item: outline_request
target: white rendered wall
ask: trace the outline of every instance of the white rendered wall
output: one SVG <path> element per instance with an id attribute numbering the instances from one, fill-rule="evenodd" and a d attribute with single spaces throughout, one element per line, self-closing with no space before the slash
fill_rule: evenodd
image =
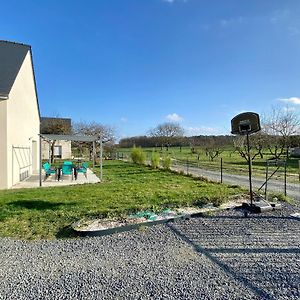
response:
<path id="1" fill-rule="evenodd" d="M 30 52 L 28 52 L 15 81 L 7 101 L 7 159 L 8 166 L 7 175 L 7 189 L 20 181 L 20 171 L 23 172 L 28 171 L 30 176 L 33 172 L 38 172 L 39 166 L 39 135 L 40 122 L 38 108 L 37 97 L 35 89 L 34 78 Z M 23 147 L 23 149 L 13 151 L 13 147 Z M 22 168 L 28 164 L 32 164 L 33 166 Z M 32 148 L 33 144 L 35 147 L 34 151 Z"/>
<path id="2" fill-rule="evenodd" d="M 72 155 L 71 148 L 71 141 L 56 141 L 55 144 L 55 146 L 62 146 L 62 155 L 61 159 L 71 159 Z M 48 142 L 44 141 L 42 143 L 42 159 L 44 160 L 48 160 L 49 158 L 49 148 L 50 146 Z"/>

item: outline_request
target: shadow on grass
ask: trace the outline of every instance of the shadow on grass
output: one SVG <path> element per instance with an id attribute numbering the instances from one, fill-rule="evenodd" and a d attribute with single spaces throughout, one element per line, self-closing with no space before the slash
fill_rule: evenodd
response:
<path id="1" fill-rule="evenodd" d="M 74 230 L 73 230 L 71 226 L 66 226 L 62 228 L 58 230 L 58 231 L 55 236 L 57 239 L 74 238 L 78 237 L 78 236 Z"/>
<path id="2" fill-rule="evenodd" d="M 53 202 L 43 200 L 19 200 L 11 202 L 8 205 L 12 206 L 16 208 L 23 208 L 37 210 L 54 210 L 58 209 L 62 206 L 71 206 L 76 203 L 73 203 Z"/>

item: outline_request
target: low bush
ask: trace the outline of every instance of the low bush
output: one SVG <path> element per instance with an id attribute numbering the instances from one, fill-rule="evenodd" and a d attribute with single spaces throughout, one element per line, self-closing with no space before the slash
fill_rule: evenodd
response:
<path id="1" fill-rule="evenodd" d="M 142 150 L 140 146 L 139 148 L 133 147 L 132 151 L 131 152 L 131 158 L 134 163 L 139 164 L 145 164 L 146 159 L 146 155 L 143 150 Z"/>
<path id="2" fill-rule="evenodd" d="M 154 169 L 159 168 L 160 164 L 160 157 L 159 153 L 155 152 L 153 152 L 151 158 L 151 165 Z"/>
<path id="3" fill-rule="evenodd" d="M 162 160 L 162 164 L 163 168 L 169 170 L 171 167 L 171 157 L 167 155 L 165 156 L 164 156 Z"/>
<path id="4" fill-rule="evenodd" d="M 291 204 L 292 202 L 293 204 L 293 199 L 292 199 L 289 197 L 284 195 L 284 193 L 279 193 L 281 192 L 277 193 L 273 192 L 268 195 L 268 199 L 273 201 L 286 202 Z"/>

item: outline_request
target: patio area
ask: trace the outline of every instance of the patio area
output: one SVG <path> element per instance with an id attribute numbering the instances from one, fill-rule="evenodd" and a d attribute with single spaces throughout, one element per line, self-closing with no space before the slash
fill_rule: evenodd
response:
<path id="1" fill-rule="evenodd" d="M 100 179 L 93 173 L 91 169 L 87 169 L 87 177 L 84 176 L 84 174 L 78 174 L 77 180 L 73 179 L 72 181 L 72 176 L 65 176 L 62 178 L 64 179 L 59 181 L 56 179 L 54 174 L 50 176 L 44 181 L 43 182 L 42 187 L 52 187 L 65 186 L 72 185 L 85 184 L 100 183 Z M 13 189 L 28 188 L 35 188 L 39 187 L 39 174 L 34 174 L 27 179 L 21 182 L 20 182 L 12 187 Z M 42 175 L 43 179 L 45 177 L 44 170 Z"/>

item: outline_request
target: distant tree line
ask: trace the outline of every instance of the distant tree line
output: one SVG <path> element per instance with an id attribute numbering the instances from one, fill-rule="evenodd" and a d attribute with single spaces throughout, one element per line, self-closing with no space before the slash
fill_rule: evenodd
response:
<path id="1" fill-rule="evenodd" d="M 164 147 L 166 148 L 171 146 L 182 147 L 187 147 L 185 146 L 191 147 L 191 151 L 196 151 L 196 147 L 205 147 L 213 145 L 218 145 L 223 147 L 226 146 L 232 146 L 234 137 L 230 135 L 212 136 L 198 135 L 200 136 L 195 136 L 187 137 L 185 136 L 169 138 L 168 142 L 162 141 L 161 137 L 149 136 L 139 136 L 124 138 L 119 141 L 119 147 L 124 148 L 130 148 L 134 146 L 139 147 Z"/>

